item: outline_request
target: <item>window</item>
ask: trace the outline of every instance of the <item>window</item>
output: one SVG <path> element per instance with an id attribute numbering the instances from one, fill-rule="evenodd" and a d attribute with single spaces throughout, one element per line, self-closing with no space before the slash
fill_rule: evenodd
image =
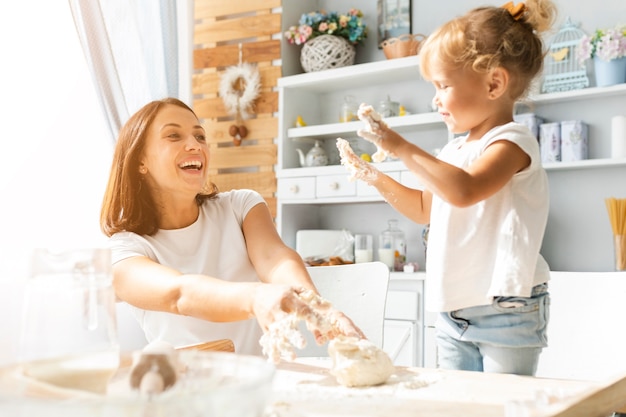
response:
<path id="1" fill-rule="evenodd" d="M 0 279 L 14 278 L 27 267 L 28 255 L 32 247 L 78 247 L 103 245 L 105 239 L 99 229 L 99 211 L 112 155 L 113 143 L 104 124 L 92 80 L 76 32 L 68 3 L 61 1 L 36 0 L 28 2 L 4 2 L 0 7 L 0 48 L 4 53 L 0 84 L 4 104 L 2 122 L 2 150 L 0 154 L 0 193 L 2 197 L 0 208 L 0 248 L 3 260 L 0 272 L 9 271 L 14 274 L 0 273 Z"/>

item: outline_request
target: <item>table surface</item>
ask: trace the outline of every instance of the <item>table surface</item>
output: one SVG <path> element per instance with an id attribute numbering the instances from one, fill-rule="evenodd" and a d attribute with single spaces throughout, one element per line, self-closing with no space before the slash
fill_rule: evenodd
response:
<path id="1" fill-rule="evenodd" d="M 278 365 L 274 383 L 273 397 L 267 415 L 271 417 L 337 417 L 342 416 L 393 417 L 453 417 L 605 417 L 626 404 L 626 375 L 621 375 L 604 382 L 548 379 L 505 374 L 491 374 L 461 371 L 448 371 L 435 369 L 398 367 L 396 372 L 385 385 L 363 388 L 350 388 L 339 385 L 328 371 L 329 362 L 328 358 L 309 358 L 290 363 L 284 361 Z"/>

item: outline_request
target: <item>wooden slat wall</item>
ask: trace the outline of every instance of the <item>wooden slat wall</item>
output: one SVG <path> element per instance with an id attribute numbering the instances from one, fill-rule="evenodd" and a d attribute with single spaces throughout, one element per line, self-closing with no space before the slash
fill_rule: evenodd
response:
<path id="1" fill-rule="evenodd" d="M 276 34 L 280 34 L 281 15 L 271 10 L 281 6 L 281 0 L 194 0 L 194 73 L 192 82 L 194 98 L 193 107 L 206 130 L 211 152 L 211 180 L 223 191 L 238 188 L 247 188 L 256 190 L 265 198 L 274 217 L 276 216 L 276 180 L 273 168 L 277 160 L 277 148 L 274 141 L 278 134 L 278 121 L 274 115 L 278 109 L 277 79 L 281 76 L 281 67 L 272 65 L 272 60 L 280 60 L 280 40 L 271 38 Z M 218 93 L 221 73 L 228 67 L 239 64 L 240 43 L 241 47 L 242 62 L 257 63 L 261 77 L 261 90 L 255 105 L 254 115 L 245 121 L 249 133 L 240 146 L 234 146 L 228 130 L 235 117 L 228 114 Z"/>

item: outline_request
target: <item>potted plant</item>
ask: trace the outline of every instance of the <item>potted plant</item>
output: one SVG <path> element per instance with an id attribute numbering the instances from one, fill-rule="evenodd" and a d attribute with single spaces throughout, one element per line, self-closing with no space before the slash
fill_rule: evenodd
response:
<path id="1" fill-rule="evenodd" d="M 591 35 L 586 35 L 581 38 L 577 52 L 578 61 L 582 65 L 589 59 L 593 59 L 597 86 L 604 86 L 622 83 L 626 82 L 626 26 L 609 29 L 598 29 Z"/>
<path id="2" fill-rule="evenodd" d="M 303 45 L 301 53 L 301 64 L 306 72 L 314 71 L 345 66 L 353 64 L 356 52 L 355 46 L 362 43 L 367 36 L 367 28 L 363 21 L 363 13 L 358 9 L 353 8 L 344 14 L 333 12 L 318 11 L 302 14 L 297 26 L 292 26 L 283 34 L 290 44 Z"/>

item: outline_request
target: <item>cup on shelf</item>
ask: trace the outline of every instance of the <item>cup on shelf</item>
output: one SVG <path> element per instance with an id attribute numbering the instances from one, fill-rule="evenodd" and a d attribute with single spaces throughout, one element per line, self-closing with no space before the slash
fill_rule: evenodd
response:
<path id="1" fill-rule="evenodd" d="M 354 247 L 355 263 L 372 262 L 373 260 L 373 236 L 369 234 L 356 234 L 355 236 Z"/>

